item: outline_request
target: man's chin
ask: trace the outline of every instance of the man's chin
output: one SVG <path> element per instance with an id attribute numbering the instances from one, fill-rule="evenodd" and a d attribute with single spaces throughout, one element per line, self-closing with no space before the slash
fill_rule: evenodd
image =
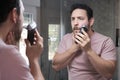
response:
<path id="1" fill-rule="evenodd" d="M 75 33 L 79 33 L 81 31 L 79 30 L 75 30 L 73 31 L 74 35 Z"/>

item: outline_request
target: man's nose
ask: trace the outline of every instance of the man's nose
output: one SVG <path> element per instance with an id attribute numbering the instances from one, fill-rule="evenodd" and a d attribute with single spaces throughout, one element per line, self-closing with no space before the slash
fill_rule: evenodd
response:
<path id="1" fill-rule="evenodd" d="M 73 25 L 76 27 L 78 27 L 80 25 L 77 23 Z"/>
<path id="2" fill-rule="evenodd" d="M 78 20 L 75 20 L 74 25 L 75 26 L 79 26 L 79 24 Z"/>

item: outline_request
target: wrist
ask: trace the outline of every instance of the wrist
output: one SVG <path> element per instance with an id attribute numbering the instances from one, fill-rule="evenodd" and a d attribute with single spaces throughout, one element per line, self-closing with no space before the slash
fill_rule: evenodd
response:
<path id="1" fill-rule="evenodd" d="M 69 50 L 68 48 L 69 53 L 73 54 L 74 53 L 78 50 L 73 47 L 72 46 Z"/>
<path id="2" fill-rule="evenodd" d="M 93 53 L 93 50 L 91 49 L 89 49 L 85 51 L 87 52 L 85 53 L 89 54 Z"/>
<path id="3" fill-rule="evenodd" d="M 29 63 L 32 64 L 40 63 L 39 62 L 39 58 L 35 59 L 29 59 Z"/>

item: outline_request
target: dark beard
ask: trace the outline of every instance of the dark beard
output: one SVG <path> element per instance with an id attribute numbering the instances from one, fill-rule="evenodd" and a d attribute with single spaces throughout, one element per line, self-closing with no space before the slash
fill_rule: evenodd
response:
<path id="1" fill-rule="evenodd" d="M 22 30 L 21 21 L 18 19 L 14 26 L 13 30 L 12 30 L 14 34 L 14 38 L 16 42 L 20 42 L 19 41 L 21 37 L 21 34 Z"/>
<path id="2" fill-rule="evenodd" d="M 76 30 L 80 30 L 80 28 L 76 26 L 72 29 L 72 31 Z M 90 26 L 89 23 L 88 25 L 86 25 L 89 31 Z"/>
<path id="3" fill-rule="evenodd" d="M 71 30 L 75 31 L 73 30 L 79 30 L 81 28 L 75 27 Z"/>

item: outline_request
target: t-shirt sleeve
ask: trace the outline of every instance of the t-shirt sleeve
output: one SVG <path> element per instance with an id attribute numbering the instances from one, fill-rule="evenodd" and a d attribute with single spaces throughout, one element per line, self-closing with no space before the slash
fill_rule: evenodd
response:
<path id="1" fill-rule="evenodd" d="M 66 49 L 66 44 L 65 35 L 60 42 L 56 52 L 59 53 L 63 53 Z"/>
<path id="2" fill-rule="evenodd" d="M 101 57 L 107 60 L 116 60 L 117 54 L 116 53 L 116 49 L 114 44 L 111 38 L 109 38 L 106 40 L 105 41 L 103 44 L 102 52 Z"/>

